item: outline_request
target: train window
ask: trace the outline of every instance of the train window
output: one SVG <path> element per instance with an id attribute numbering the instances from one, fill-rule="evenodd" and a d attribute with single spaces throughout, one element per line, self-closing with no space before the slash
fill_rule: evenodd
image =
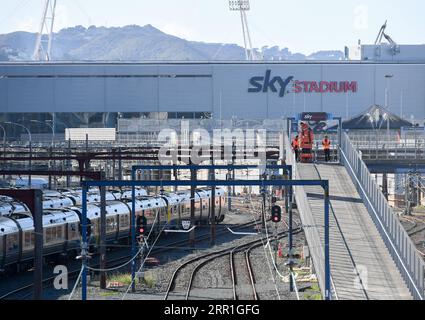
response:
<path id="1" fill-rule="evenodd" d="M 77 224 L 75 223 L 69 225 L 69 239 L 75 239 L 79 237 Z"/>
<path id="2" fill-rule="evenodd" d="M 34 242 L 33 243 L 34 237 L 34 233 L 30 231 L 26 232 L 25 231 L 24 240 L 24 247 L 30 247 Z"/>
<path id="3" fill-rule="evenodd" d="M 115 229 L 116 222 L 115 221 L 115 217 L 111 217 L 113 218 L 109 218 L 107 219 L 107 223 L 106 230 L 109 231 L 114 231 Z"/>
<path id="4" fill-rule="evenodd" d="M 47 228 L 46 231 L 46 235 L 45 233 L 46 237 L 45 242 L 48 243 L 51 241 L 52 237 L 52 228 Z"/>
<path id="5" fill-rule="evenodd" d="M 63 226 L 58 226 L 56 229 L 56 240 L 62 240 L 64 238 L 63 233 Z"/>
<path id="6" fill-rule="evenodd" d="M 10 234 L 12 235 L 8 235 L 6 239 L 6 251 L 10 253 L 10 252 L 17 251 L 19 246 L 18 235 L 19 234 Z"/>
<path id="7" fill-rule="evenodd" d="M 121 215 L 120 218 L 120 226 L 123 227 L 127 227 L 129 226 L 129 222 L 128 215 Z"/>

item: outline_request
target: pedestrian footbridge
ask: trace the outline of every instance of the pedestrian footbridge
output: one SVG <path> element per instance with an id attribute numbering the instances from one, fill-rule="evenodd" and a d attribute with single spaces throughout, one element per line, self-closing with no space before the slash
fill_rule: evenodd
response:
<path id="1" fill-rule="evenodd" d="M 342 164 L 306 164 L 296 163 L 291 150 L 287 146 L 286 155 L 287 164 L 294 165 L 294 178 L 303 180 L 320 179 L 329 181 L 330 205 L 330 258 L 331 286 L 333 299 L 349 300 L 354 299 L 368 300 L 424 299 L 424 262 L 412 242 L 385 199 L 356 150 L 352 145 L 347 135 L 343 135 L 341 153 Z M 323 188 L 314 186 L 294 187 L 296 201 L 301 217 L 320 287 L 324 292 L 324 221 Z"/>

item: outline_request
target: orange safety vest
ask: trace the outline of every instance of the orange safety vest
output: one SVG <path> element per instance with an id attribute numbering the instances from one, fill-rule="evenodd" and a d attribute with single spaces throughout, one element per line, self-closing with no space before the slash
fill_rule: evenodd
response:
<path id="1" fill-rule="evenodd" d="M 292 147 L 294 150 L 299 148 L 299 139 L 295 138 L 292 140 Z"/>
<path id="2" fill-rule="evenodd" d="M 322 144 L 325 150 L 329 150 L 331 145 L 331 143 L 329 139 L 324 139 L 322 142 Z"/>

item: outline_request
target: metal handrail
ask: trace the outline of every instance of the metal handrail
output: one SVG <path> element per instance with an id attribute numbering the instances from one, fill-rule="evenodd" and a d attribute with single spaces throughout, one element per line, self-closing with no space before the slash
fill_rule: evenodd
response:
<path id="1" fill-rule="evenodd" d="M 382 237 L 386 246 L 397 266 L 412 295 L 416 299 L 424 300 L 424 283 L 425 263 L 417 250 L 414 244 L 385 198 L 375 180 L 372 176 L 347 134 L 343 134 L 341 150 L 342 160 L 359 192 L 369 213 Z"/>

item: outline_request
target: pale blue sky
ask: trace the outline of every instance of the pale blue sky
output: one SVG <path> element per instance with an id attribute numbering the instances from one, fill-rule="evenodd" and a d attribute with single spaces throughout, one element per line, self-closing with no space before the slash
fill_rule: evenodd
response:
<path id="1" fill-rule="evenodd" d="M 254 46 L 259 47 L 265 45 L 287 47 L 294 52 L 310 53 L 322 49 L 334 49 L 343 50 L 345 45 L 351 46 L 356 44 L 359 38 L 364 43 L 372 43 L 375 39 L 380 27 L 386 19 L 390 20 L 387 31 L 395 41 L 402 44 L 413 43 L 425 43 L 425 20 L 423 16 L 425 9 L 425 1 L 421 0 L 310 0 L 251 0 L 251 10 L 248 17 Z M 131 24 L 145 25 L 151 24 L 168 33 L 191 40 L 199 40 L 210 42 L 243 43 L 239 13 L 228 11 L 228 0 L 58 0 L 56 31 L 67 26 L 84 25 L 121 26 Z M 44 0 L 0 0 L 0 33 L 6 33 L 18 30 L 37 31 Z"/>

